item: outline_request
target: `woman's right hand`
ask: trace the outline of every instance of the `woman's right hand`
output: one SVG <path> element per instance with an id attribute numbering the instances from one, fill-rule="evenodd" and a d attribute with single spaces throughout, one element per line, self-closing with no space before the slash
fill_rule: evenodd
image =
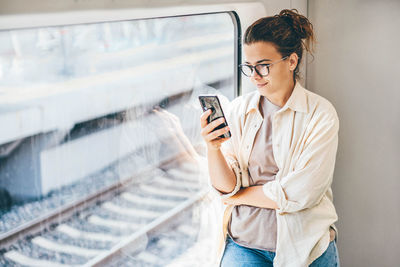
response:
<path id="1" fill-rule="evenodd" d="M 225 121 L 223 117 L 213 121 L 210 123 L 208 123 L 207 119 L 210 115 L 212 113 L 211 109 L 206 110 L 201 116 L 200 120 L 202 131 L 201 129 L 201 134 L 207 145 L 208 150 L 219 150 L 222 143 L 228 140 L 230 138 L 220 138 L 219 136 L 224 134 L 228 132 L 229 131 L 229 127 L 227 126 L 223 128 L 217 130 L 213 132 L 214 129 Z"/>

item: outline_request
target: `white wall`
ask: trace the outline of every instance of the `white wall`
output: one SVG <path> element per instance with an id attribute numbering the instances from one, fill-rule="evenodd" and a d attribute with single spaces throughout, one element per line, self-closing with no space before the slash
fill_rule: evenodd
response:
<path id="1" fill-rule="evenodd" d="M 339 239 L 338 244 L 342 266 L 346 267 L 385 266 L 399 266 L 400 238 L 400 89 L 398 80 L 400 75 L 400 1 L 309 0 L 309 16 L 315 28 L 318 42 L 314 61 L 308 65 L 307 85 L 309 89 L 329 99 L 336 107 L 340 120 L 339 147 L 333 185 L 334 200 L 339 216 Z"/>

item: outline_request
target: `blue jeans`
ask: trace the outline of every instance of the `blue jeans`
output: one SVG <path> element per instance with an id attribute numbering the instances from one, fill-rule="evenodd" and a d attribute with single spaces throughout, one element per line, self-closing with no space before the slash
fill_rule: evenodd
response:
<path id="1" fill-rule="evenodd" d="M 244 247 L 237 244 L 229 237 L 228 237 L 223 257 L 221 261 L 221 267 L 273 267 L 273 261 L 275 256 L 275 252 Z M 335 241 L 331 241 L 326 251 L 311 264 L 310 267 L 340 267 L 336 243 Z"/>

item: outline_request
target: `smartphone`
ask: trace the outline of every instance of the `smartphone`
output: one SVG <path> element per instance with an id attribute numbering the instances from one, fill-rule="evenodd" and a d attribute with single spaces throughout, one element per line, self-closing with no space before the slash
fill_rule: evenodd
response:
<path id="1" fill-rule="evenodd" d="M 209 123 L 219 118 L 224 117 L 225 121 L 214 129 L 213 131 L 226 127 L 228 125 L 219 101 L 218 97 L 215 95 L 199 95 L 199 99 L 202 109 L 204 112 L 211 108 L 212 112 L 207 119 L 208 123 Z M 221 138 L 229 138 L 231 137 L 231 133 L 229 130 L 228 132 L 224 134 L 219 136 Z"/>

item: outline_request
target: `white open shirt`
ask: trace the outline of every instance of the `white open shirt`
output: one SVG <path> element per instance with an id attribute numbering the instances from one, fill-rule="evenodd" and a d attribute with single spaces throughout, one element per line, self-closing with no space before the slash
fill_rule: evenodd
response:
<path id="1" fill-rule="evenodd" d="M 297 267 L 308 266 L 326 250 L 329 244 L 330 235 L 329 231 L 330 225 L 338 232 L 334 224 L 338 218 L 334 207 L 331 186 L 334 169 L 338 140 L 339 120 L 334 107 L 328 100 L 303 88 L 297 80 L 293 91 L 287 102 L 272 118 L 272 131 L 273 153 L 279 170 L 274 181 L 266 183 L 263 187 L 264 194 L 277 203 L 277 234 L 276 255 L 274 261 L 274 266 L 281 267 Z M 263 120 L 258 107 L 260 96 L 258 90 L 232 100 L 226 114 L 232 137 L 222 145 L 222 150 L 228 163 L 236 174 L 237 182 L 234 191 L 228 194 L 221 194 L 223 199 L 235 194 L 240 188 L 249 186 L 248 163 L 250 154 L 256 134 Z M 227 205 L 224 212 L 218 259 L 221 260 L 224 251 L 227 226 L 233 209 L 233 205 Z"/>

